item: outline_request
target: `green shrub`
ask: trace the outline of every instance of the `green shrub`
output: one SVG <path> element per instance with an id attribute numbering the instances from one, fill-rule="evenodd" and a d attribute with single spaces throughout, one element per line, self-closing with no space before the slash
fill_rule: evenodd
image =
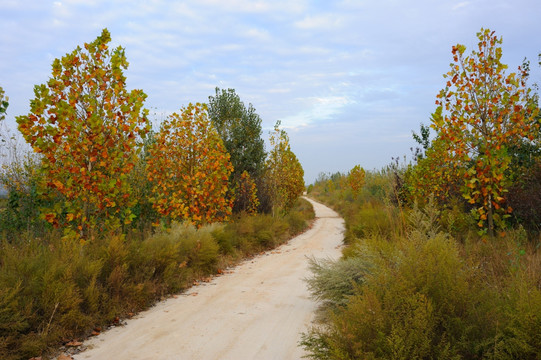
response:
<path id="1" fill-rule="evenodd" d="M 362 207 L 350 221 L 351 226 L 348 227 L 349 236 L 352 235 L 357 238 L 362 238 L 377 235 L 388 237 L 390 236 L 394 225 L 392 221 L 393 217 L 390 217 L 386 209 L 371 203 L 365 203 Z"/>
<path id="2" fill-rule="evenodd" d="M 368 257 L 358 257 L 344 258 L 338 261 L 310 259 L 309 264 L 310 270 L 313 275 L 306 279 L 308 288 L 315 299 L 321 302 L 326 311 L 346 304 L 349 296 L 353 295 L 356 287 L 364 282 L 367 275 L 369 275 L 373 269 L 374 265 Z"/>
<path id="3" fill-rule="evenodd" d="M 262 246 L 261 247 L 265 249 L 273 247 L 275 243 L 274 233 L 270 230 L 262 230 L 257 233 L 256 237 L 258 244 Z"/>
<path id="4" fill-rule="evenodd" d="M 227 255 L 235 255 L 235 249 L 238 248 L 238 239 L 235 234 L 232 230 L 225 227 L 226 226 L 221 226 L 212 231 L 212 235 L 220 248 L 220 252 Z"/>
<path id="5" fill-rule="evenodd" d="M 386 247 L 364 248 L 365 254 L 374 261 L 371 275 L 364 278 L 364 282 L 353 288 L 353 294 L 348 298 L 344 307 L 331 316 L 330 329 L 315 334 L 320 337 L 326 337 L 329 358 L 374 358 L 385 359 L 389 358 L 404 359 L 442 358 L 441 348 L 448 354 L 457 354 L 450 347 L 450 340 L 459 341 L 460 337 L 456 338 L 447 330 L 455 320 L 467 315 L 466 306 L 468 291 L 467 273 L 453 244 L 442 235 L 431 239 L 419 239 L 403 240 L 396 244 L 398 249 L 387 252 L 382 251 Z"/>
<path id="6" fill-rule="evenodd" d="M 305 217 L 301 212 L 297 211 L 290 211 L 289 215 L 288 213 L 287 219 L 289 227 L 289 232 L 292 234 L 297 234 L 299 233 L 306 228 L 306 225 L 307 221 Z"/>

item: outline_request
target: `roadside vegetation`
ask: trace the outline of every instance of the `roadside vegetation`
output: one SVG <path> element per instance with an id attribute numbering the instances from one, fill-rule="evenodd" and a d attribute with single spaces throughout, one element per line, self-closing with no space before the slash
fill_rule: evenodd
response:
<path id="1" fill-rule="evenodd" d="M 287 134 L 277 126 L 271 137 L 271 150 L 265 152 L 260 119 L 252 105 L 245 106 L 233 89 L 217 90 L 207 104 L 188 104 L 163 119 L 159 129 L 152 129 L 144 103 L 146 96 L 142 90 L 127 90 L 124 72 L 128 65 L 123 48 L 109 49 L 110 35 L 106 28 L 97 39 L 54 61 L 49 82 L 35 86 L 29 114 L 17 116 L 18 134 L 2 126 L 10 101 L 0 87 L 1 162 L 0 190 L 0 358 L 7 360 L 49 356 L 60 345 L 79 340 L 144 309 L 156 302 L 221 272 L 243 259 L 277 246 L 307 228 L 314 214 L 310 203 L 299 197 L 304 190 L 302 167 L 291 150 Z"/>
<path id="2" fill-rule="evenodd" d="M 347 174 L 321 174 L 315 183 L 309 186 L 309 196 L 322 201 L 337 210 L 346 220 L 346 245 L 342 259 L 335 262 L 312 260 L 313 276 L 307 280 L 311 293 L 321 303 L 318 322 L 303 336 L 302 344 L 313 359 L 541 359 L 541 212 L 540 191 L 541 145 L 538 97 L 527 85 L 529 64 L 525 63 L 516 72 L 506 73 L 507 66 L 501 63 L 501 40 L 487 29 L 478 33 L 479 47 L 468 56 L 464 45 L 453 46 L 451 70 L 445 75 L 448 82 L 437 98 L 437 107 L 428 126 L 422 125 L 420 133 L 414 135 L 420 147 L 414 151 L 414 161 L 409 163 L 397 161 L 381 170 L 363 171 L 357 166 Z"/>

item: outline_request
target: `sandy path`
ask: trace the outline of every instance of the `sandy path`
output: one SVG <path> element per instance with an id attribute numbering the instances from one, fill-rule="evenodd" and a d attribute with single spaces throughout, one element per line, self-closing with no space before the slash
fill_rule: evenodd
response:
<path id="1" fill-rule="evenodd" d="M 342 242 L 343 222 L 333 210 L 312 201 L 318 218 L 311 229 L 276 250 L 240 264 L 231 273 L 215 278 L 212 282 L 191 288 L 187 293 L 164 301 L 147 311 L 128 321 L 126 326 L 112 329 L 86 342 L 87 350 L 75 356 L 75 360 L 98 359 L 161 359 L 300 359 L 304 351 L 297 345 L 302 331 L 306 330 L 312 319 L 316 304 L 311 300 L 303 279 L 309 275 L 307 268 L 307 256 L 339 258 L 340 253 L 339 246 Z"/>

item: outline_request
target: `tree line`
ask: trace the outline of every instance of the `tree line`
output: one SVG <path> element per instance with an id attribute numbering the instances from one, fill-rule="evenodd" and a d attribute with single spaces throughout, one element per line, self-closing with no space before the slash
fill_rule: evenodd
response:
<path id="1" fill-rule="evenodd" d="M 303 168 L 289 145 L 287 133 L 277 124 L 271 138 L 271 150 L 266 153 L 262 136 L 261 119 L 251 104 L 245 105 L 233 89 L 216 89 L 207 104 L 188 104 L 164 119 L 157 130 L 152 129 L 148 110 L 143 107 L 147 96 L 142 90 L 127 90 L 124 72 L 129 65 L 123 47 L 110 48 L 111 35 L 105 28 L 98 38 L 53 61 L 51 78 L 45 84 L 35 85 L 29 114 L 16 117 L 19 131 L 38 156 L 29 158 L 17 171 L 5 165 L 1 180 L 8 192 L 7 206 L 3 213 L 4 225 L 15 233 L 22 228 L 33 229 L 38 233 L 52 227 L 63 229 L 64 237 L 75 239 L 91 239 L 108 230 L 169 226 L 172 221 L 187 221 L 196 226 L 227 220 L 232 214 L 263 212 L 279 215 L 287 213 L 294 201 L 304 191 Z M 8 103 L 1 91 L 0 114 L 5 115 Z"/>

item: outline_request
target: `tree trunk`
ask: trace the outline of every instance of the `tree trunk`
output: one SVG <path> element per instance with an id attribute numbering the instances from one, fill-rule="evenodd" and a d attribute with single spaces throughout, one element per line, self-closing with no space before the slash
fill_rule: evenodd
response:
<path id="1" fill-rule="evenodd" d="M 495 237 L 494 236 L 494 231 L 493 214 L 492 199 L 492 195 L 489 195 L 489 201 L 487 214 L 488 224 L 488 233 L 491 238 Z"/>

